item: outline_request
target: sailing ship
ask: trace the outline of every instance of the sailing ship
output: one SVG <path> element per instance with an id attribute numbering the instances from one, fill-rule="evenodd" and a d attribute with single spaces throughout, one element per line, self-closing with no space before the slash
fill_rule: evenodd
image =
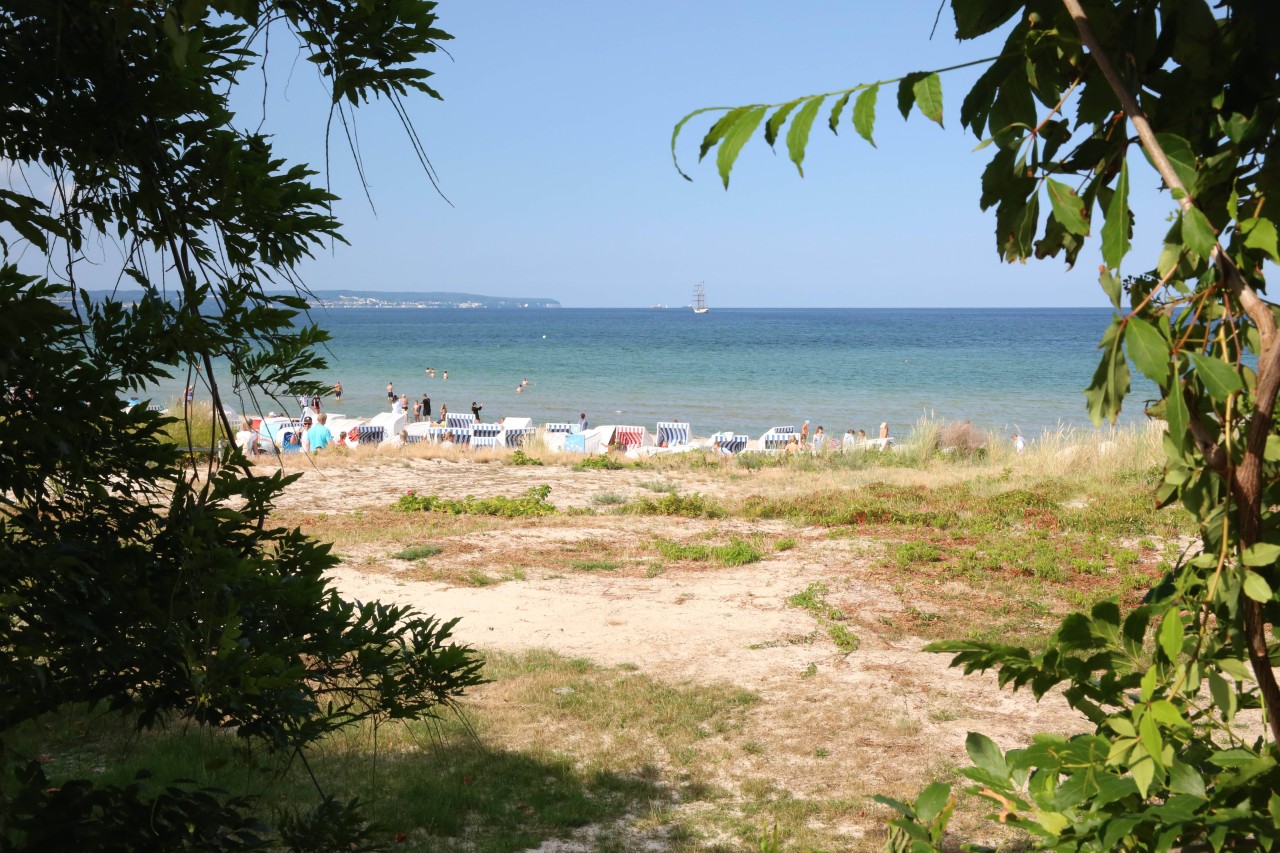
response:
<path id="1" fill-rule="evenodd" d="M 709 310 L 706 304 L 705 293 L 705 287 L 703 282 L 699 282 L 694 289 L 692 309 L 695 314 L 705 314 Z"/>

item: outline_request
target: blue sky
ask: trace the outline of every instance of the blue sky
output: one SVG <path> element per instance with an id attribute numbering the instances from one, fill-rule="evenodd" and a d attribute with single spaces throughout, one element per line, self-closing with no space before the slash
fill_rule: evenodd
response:
<path id="1" fill-rule="evenodd" d="M 847 114 L 837 138 L 818 119 L 801 180 L 781 147 L 775 155 L 760 138 L 747 144 L 726 193 L 711 162 L 696 164 L 697 145 L 710 120 L 692 122 L 678 147 L 691 184 L 671 167 L 671 128 L 685 113 L 703 106 L 772 102 L 963 62 L 998 53 L 999 41 L 956 42 L 948 8 L 931 42 L 935 2 L 655 2 L 640 4 L 444 0 L 440 25 L 456 37 L 427 62 L 444 102 L 416 96 L 409 109 L 452 206 L 439 199 L 422 173 L 391 109 L 375 103 L 358 114 L 358 134 L 376 214 L 365 200 L 341 137 L 333 137 L 332 177 L 349 246 L 339 246 L 305 267 L 305 279 L 315 289 L 448 290 L 557 298 L 567 307 L 685 305 L 695 282 L 705 281 L 711 307 L 784 306 L 1105 306 L 1097 281 L 1098 248 L 1092 242 L 1070 273 L 1060 261 L 1005 265 L 995 255 L 993 215 L 978 210 L 979 176 L 990 154 L 958 126 L 959 103 L 978 70 L 944 76 L 945 130 L 916 115 L 903 122 L 891 91 L 881 93 L 874 149 L 853 133 Z M 308 63 L 295 62 L 279 42 L 272 45 L 266 124 L 282 154 L 294 161 L 322 164 L 326 99 Z M 1140 220 L 1130 270 L 1151 267 L 1170 203 L 1156 192 L 1157 180 L 1144 163 L 1136 172 L 1133 201 Z M 261 94 L 248 87 L 237 99 L 243 124 L 257 124 Z"/>

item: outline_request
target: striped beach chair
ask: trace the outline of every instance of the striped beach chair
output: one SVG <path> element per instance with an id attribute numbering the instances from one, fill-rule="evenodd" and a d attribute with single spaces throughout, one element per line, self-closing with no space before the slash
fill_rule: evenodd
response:
<path id="1" fill-rule="evenodd" d="M 450 413 L 447 417 L 446 427 L 455 445 L 470 445 L 476 421 L 475 415 L 468 413 L 462 413 L 456 414 Z"/>
<path id="2" fill-rule="evenodd" d="M 784 449 L 790 442 L 792 436 L 797 434 L 796 426 L 781 426 L 772 428 L 761 437 L 761 447 L 766 452 L 778 452 Z"/>
<path id="3" fill-rule="evenodd" d="M 385 427 L 364 425 L 358 428 L 358 441 L 360 445 L 370 444 L 370 445 L 382 443 L 386 437 Z"/>
<path id="4" fill-rule="evenodd" d="M 494 448 L 498 446 L 498 439 L 503 427 L 496 423 L 477 423 L 473 425 L 470 443 L 473 449 L 486 448 Z"/>
<path id="5" fill-rule="evenodd" d="M 642 446 L 645 436 L 644 427 L 619 425 L 615 427 L 613 440 L 616 447 L 623 450 Z"/>
<path id="6" fill-rule="evenodd" d="M 749 437 L 745 435 L 737 435 L 732 432 L 721 432 L 713 435 L 711 438 L 713 448 L 718 444 L 721 453 L 730 454 L 737 454 L 744 451 Z"/>
<path id="7" fill-rule="evenodd" d="M 656 422 L 656 444 L 661 447 L 674 447 L 687 446 L 690 439 L 690 424 L 686 422 Z"/>
<path id="8" fill-rule="evenodd" d="M 562 433 L 569 434 L 577 425 L 565 422 L 547 422 L 544 427 L 546 433 Z"/>
<path id="9" fill-rule="evenodd" d="M 508 428 L 504 430 L 505 444 L 509 448 L 518 448 L 525 447 L 532 439 L 536 432 L 536 428 L 532 427 L 522 427 L 520 428 Z"/>

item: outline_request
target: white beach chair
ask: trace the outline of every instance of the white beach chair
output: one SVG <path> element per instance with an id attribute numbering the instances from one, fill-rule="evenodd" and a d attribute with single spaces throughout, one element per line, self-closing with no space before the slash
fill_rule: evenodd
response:
<path id="1" fill-rule="evenodd" d="M 642 426 L 619 425 L 614 427 L 612 446 L 624 450 L 641 447 L 645 443 L 646 431 Z"/>

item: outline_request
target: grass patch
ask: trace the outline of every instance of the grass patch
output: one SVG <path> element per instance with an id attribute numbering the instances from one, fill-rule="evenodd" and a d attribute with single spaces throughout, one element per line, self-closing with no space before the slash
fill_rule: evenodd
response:
<path id="1" fill-rule="evenodd" d="M 724 545 L 699 545 L 683 544 L 669 540 L 659 539 L 653 544 L 665 559 L 676 561 L 716 561 L 727 567 L 739 566 L 760 561 L 763 557 L 762 552 L 754 545 L 746 540 L 734 539 Z"/>
<path id="2" fill-rule="evenodd" d="M 442 553 L 442 548 L 438 546 L 429 544 L 427 545 L 414 546 L 390 555 L 396 559 L 412 561 L 425 559 Z"/>
<path id="3" fill-rule="evenodd" d="M 678 487 L 674 482 L 663 480 L 650 480 L 636 484 L 640 487 L 658 493 L 674 494 L 678 492 Z"/>
<path id="4" fill-rule="evenodd" d="M 793 538 L 783 538 L 775 542 L 774 545 L 775 550 L 781 552 L 787 551 L 797 547 L 797 540 Z"/>
<path id="5" fill-rule="evenodd" d="M 551 490 L 548 484 L 528 489 L 523 496 L 516 497 L 496 496 L 485 498 L 466 497 L 460 500 L 445 499 L 434 495 L 419 495 L 413 490 L 398 499 L 393 508 L 406 512 L 438 512 L 458 515 L 473 514 L 509 517 L 539 516 L 556 513 L 556 508 L 546 500 Z"/>
<path id="6" fill-rule="evenodd" d="M 621 563 L 609 560 L 578 560 L 570 563 L 571 567 L 579 571 L 593 572 L 598 571 L 614 571 L 620 567 Z"/>
<path id="7" fill-rule="evenodd" d="M 593 504 L 604 506 L 613 506 L 625 504 L 627 500 L 626 496 L 613 492 L 602 492 L 594 495 L 591 500 Z"/>
<path id="8" fill-rule="evenodd" d="M 637 515 L 661 515 L 694 518 L 700 517 L 715 518 L 724 518 L 727 514 L 724 508 L 696 492 L 688 495 L 666 494 L 659 498 L 639 497 L 621 507 L 623 513 Z"/>

